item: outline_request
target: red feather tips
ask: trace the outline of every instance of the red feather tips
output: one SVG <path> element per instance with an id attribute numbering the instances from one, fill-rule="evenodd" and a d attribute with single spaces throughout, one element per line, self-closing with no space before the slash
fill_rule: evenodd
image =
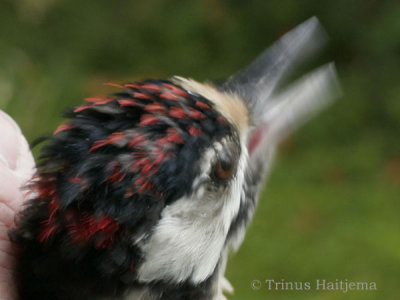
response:
<path id="1" fill-rule="evenodd" d="M 140 104 L 136 101 L 132 99 L 121 99 L 117 100 L 117 101 L 121 107 L 134 106 L 140 106 Z"/>
<path id="2" fill-rule="evenodd" d="M 173 93 L 181 96 L 185 98 L 190 96 L 189 95 L 189 94 L 181 89 L 171 84 L 165 83 L 162 85 L 169 90 L 169 91 Z"/>
<path id="3" fill-rule="evenodd" d="M 81 112 L 91 107 L 91 105 L 82 105 L 80 106 L 76 108 L 75 108 L 73 112 L 76 113 Z"/>
<path id="4" fill-rule="evenodd" d="M 151 114 L 145 114 L 141 116 L 140 125 L 141 126 L 155 125 L 159 124 L 159 121 L 157 117 Z"/>
<path id="5" fill-rule="evenodd" d="M 166 137 L 168 141 L 173 143 L 180 144 L 184 144 L 184 141 L 179 134 L 177 130 L 173 128 L 169 128 L 167 131 L 167 135 Z"/>
<path id="6" fill-rule="evenodd" d="M 103 98 L 105 99 L 100 99 L 97 101 L 93 103 L 93 106 L 103 105 L 109 103 L 115 99 L 113 98 Z"/>
<path id="7" fill-rule="evenodd" d="M 145 107 L 144 110 L 150 112 L 154 113 L 161 114 L 165 113 L 166 109 L 167 108 L 163 105 L 159 103 L 152 103 L 154 104 L 150 104 Z"/>
<path id="8" fill-rule="evenodd" d="M 152 96 L 148 94 L 139 92 L 134 92 L 133 95 L 134 98 L 143 99 L 152 99 Z"/>
<path id="9" fill-rule="evenodd" d="M 171 154 L 162 150 L 161 148 L 155 148 L 152 152 L 152 153 L 154 157 L 154 164 L 157 165 L 164 161 L 165 161 L 171 157 Z"/>
<path id="10" fill-rule="evenodd" d="M 182 99 L 183 98 L 179 95 L 177 95 L 172 93 L 166 92 L 167 93 L 162 93 L 158 96 L 161 98 L 169 100 L 173 100 L 177 101 Z"/>
<path id="11" fill-rule="evenodd" d="M 115 98 L 113 97 L 101 95 L 97 95 L 99 96 L 89 97 L 85 98 L 84 101 L 88 102 L 94 105 L 101 105 L 106 104 L 114 100 Z"/>
<path id="12" fill-rule="evenodd" d="M 77 127 L 73 125 L 71 125 L 67 123 L 68 124 L 62 124 L 59 126 L 57 128 L 53 133 L 53 135 L 55 135 L 63 131 L 75 128 Z"/>
<path id="13" fill-rule="evenodd" d="M 191 126 L 188 130 L 188 131 L 191 136 L 196 137 L 200 136 L 203 132 L 200 128 L 193 126 Z"/>
<path id="14" fill-rule="evenodd" d="M 89 152 L 93 152 L 93 151 L 97 150 L 97 149 L 109 144 L 110 143 L 106 140 L 107 141 L 96 141 L 93 145 L 89 150 Z"/>
<path id="15" fill-rule="evenodd" d="M 188 116 L 186 112 L 180 107 L 174 106 L 170 108 L 168 115 L 171 117 L 177 118 L 184 119 L 188 118 Z"/>
<path id="16" fill-rule="evenodd" d="M 72 242 L 76 244 L 85 244 L 91 241 L 94 243 L 95 248 L 99 249 L 104 248 L 108 248 L 112 245 L 113 239 L 120 226 L 114 219 L 109 216 L 102 216 L 97 218 L 92 215 L 88 212 L 84 212 L 78 213 L 74 211 L 71 211 L 67 213 L 66 217 L 68 234 Z"/>
<path id="17" fill-rule="evenodd" d="M 145 157 L 140 159 L 139 159 L 134 162 L 131 166 L 130 169 L 134 171 L 139 169 L 142 168 L 147 165 L 151 165 L 152 163 L 152 162 L 149 157 Z"/>
<path id="18" fill-rule="evenodd" d="M 149 181 L 147 182 L 146 182 L 140 187 L 138 191 L 139 193 L 143 193 L 145 191 L 150 191 L 154 190 L 155 184 Z"/>
<path id="19" fill-rule="evenodd" d="M 141 149 L 148 141 L 146 137 L 142 135 L 138 135 L 131 140 L 128 145 L 129 148 L 134 148 Z"/>
<path id="20" fill-rule="evenodd" d="M 185 111 L 183 108 L 176 106 L 172 107 L 171 106 L 169 113 L 167 114 L 171 117 L 182 119 L 191 119 L 202 120 L 206 118 L 206 117 L 204 114 L 197 110 L 190 107 L 189 106 L 188 111 Z"/>
<path id="21" fill-rule="evenodd" d="M 141 172 L 144 176 L 153 174 L 157 172 L 157 169 L 156 169 L 154 164 L 152 163 L 147 163 L 149 164 L 145 164 L 141 170 Z M 149 174 L 150 173 L 152 174 Z"/>
<path id="22" fill-rule="evenodd" d="M 199 111 L 192 108 L 190 108 L 190 112 L 189 115 L 191 118 L 201 120 L 206 118 L 206 116 L 202 113 Z"/>
<path id="23" fill-rule="evenodd" d="M 83 99 L 88 103 L 82 105 L 75 108 L 73 112 L 76 113 L 78 113 L 88 109 L 94 106 L 104 105 L 109 103 L 116 99 L 112 97 L 97 96 L 99 97 L 91 97 Z"/>
<path id="24" fill-rule="evenodd" d="M 111 175 L 107 178 L 106 182 L 118 183 L 122 181 L 126 176 L 126 174 L 125 172 L 121 172 L 121 168 L 119 165 L 119 163 L 114 163 L 113 165 L 115 166 L 111 167 Z"/>
<path id="25" fill-rule="evenodd" d="M 136 161 L 130 168 L 130 170 L 135 172 L 139 172 L 140 174 L 136 179 L 134 183 L 136 189 L 138 193 L 142 193 L 147 191 L 151 191 L 156 194 L 156 185 L 152 182 L 151 178 L 158 170 L 158 163 L 149 157 L 145 157 Z M 127 191 L 125 195 L 133 195 L 133 189 L 131 192 Z"/>
<path id="26" fill-rule="evenodd" d="M 123 132 L 114 132 L 105 140 L 96 141 L 89 150 L 89 152 L 92 152 L 98 149 L 107 145 L 113 144 L 117 146 L 120 144 L 124 144 L 122 143 L 125 142 L 127 137 L 125 136 Z"/>
<path id="27" fill-rule="evenodd" d="M 164 137 L 159 139 L 156 143 L 156 146 L 164 146 L 169 143 L 178 144 L 184 144 L 185 142 L 179 134 L 176 129 L 172 128 L 167 129 L 167 133 Z"/>
<path id="28" fill-rule="evenodd" d="M 146 182 L 146 178 L 142 177 L 138 177 L 135 181 L 135 185 L 138 187 L 140 187 L 142 185 Z"/>
<path id="29" fill-rule="evenodd" d="M 46 220 L 41 223 L 41 229 L 39 234 L 38 237 L 39 242 L 42 243 L 49 239 L 55 234 L 58 232 L 59 228 L 58 224 L 48 221 L 50 220 Z"/>
<path id="30" fill-rule="evenodd" d="M 159 85 L 153 84 L 145 84 L 140 87 L 142 89 L 143 89 L 157 93 L 160 93 L 161 90 Z"/>
<path id="31" fill-rule="evenodd" d="M 49 201 L 48 207 L 49 211 L 49 217 L 45 220 L 42 221 L 41 224 L 40 232 L 38 236 L 38 240 L 42 243 L 49 239 L 54 235 L 57 233 L 60 228 L 57 222 L 55 217 L 58 212 L 60 208 L 55 196 Z"/>
<path id="32" fill-rule="evenodd" d="M 102 96 L 97 96 L 84 98 L 84 101 L 89 102 L 96 102 L 100 100 L 105 98 L 107 96 L 100 95 Z"/>
<path id="33" fill-rule="evenodd" d="M 201 108 L 206 110 L 210 110 L 212 108 L 206 104 L 205 103 L 200 101 L 196 101 L 195 105 Z"/>

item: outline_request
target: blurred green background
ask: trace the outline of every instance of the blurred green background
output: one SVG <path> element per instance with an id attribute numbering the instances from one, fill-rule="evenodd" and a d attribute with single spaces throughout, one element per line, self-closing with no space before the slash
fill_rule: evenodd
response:
<path id="1" fill-rule="evenodd" d="M 279 0 L 224 1 L 220 0 L 172 1 L 150 0 L 145 1 L 1 0 L 0 8 L 0 107 L 16 119 L 29 141 L 54 130 L 61 119 L 60 114 L 66 107 L 80 103 L 84 97 L 111 91 L 103 82 L 123 82 L 150 77 L 189 76 L 199 80 L 224 78 L 244 65 L 285 32 L 315 14 L 324 26 L 331 39 L 324 57 L 336 62 L 344 93 L 341 99 L 284 142 L 243 246 L 228 264 L 227 276 L 236 289 L 231 299 L 400 299 L 400 135 L 400 1 L 354 0 L 321 0 L 317 1 Z M 250 283 L 255 279 L 263 281 L 267 279 L 315 283 L 316 279 L 376 282 L 378 291 L 308 291 L 272 291 L 264 284 L 260 290 L 252 290 Z"/>

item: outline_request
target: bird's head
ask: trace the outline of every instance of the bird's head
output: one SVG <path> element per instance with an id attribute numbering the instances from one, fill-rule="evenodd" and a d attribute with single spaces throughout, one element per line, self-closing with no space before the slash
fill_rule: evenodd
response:
<path id="1" fill-rule="evenodd" d="M 202 84 L 193 80 L 176 77 L 169 80 L 147 80 L 119 86 L 121 91 L 106 97 L 87 98 L 85 103 L 68 113 L 69 120 L 56 130 L 49 144 L 44 147 L 36 188 L 48 213 L 41 223 L 39 239 L 42 243 L 61 242 L 68 256 L 80 256 L 95 251 L 99 253 L 98 268 L 111 276 L 117 274 L 125 281 L 153 282 L 160 281 L 201 283 L 212 275 L 226 250 L 242 239 L 245 227 L 252 215 L 264 174 L 270 164 L 270 157 L 279 140 L 296 124 L 333 96 L 334 71 L 331 66 L 324 67 L 303 78 L 284 92 L 277 94 L 276 87 L 296 60 L 304 56 L 306 49 L 315 47 L 320 42 L 317 20 L 311 19 L 285 36 L 242 71 L 225 81 L 222 85 Z"/>

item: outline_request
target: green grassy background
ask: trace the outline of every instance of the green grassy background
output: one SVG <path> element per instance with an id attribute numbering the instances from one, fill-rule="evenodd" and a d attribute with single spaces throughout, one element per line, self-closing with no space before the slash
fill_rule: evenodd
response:
<path id="1" fill-rule="evenodd" d="M 0 107 L 15 118 L 30 141 L 54 129 L 60 121 L 60 114 L 66 107 L 80 103 L 82 98 L 111 91 L 102 82 L 123 82 L 148 77 L 189 76 L 199 80 L 224 78 L 244 65 L 281 35 L 312 15 L 318 16 L 332 39 L 322 60 L 335 60 L 345 95 L 334 105 L 307 124 L 284 142 L 243 246 L 229 262 L 227 275 L 235 288 L 235 295 L 229 299 L 400 299 L 400 202 L 400 2 L 371 0 L 309 0 L 229 1 L 213 0 L 181 1 L 31 0 L 1 0 L 0 7 Z M 341 292 L 321 291 L 271 291 L 264 285 L 257 291 L 251 289 L 251 280 L 282 279 L 289 281 L 310 281 L 314 285 L 316 279 L 376 282 L 378 291 Z"/>

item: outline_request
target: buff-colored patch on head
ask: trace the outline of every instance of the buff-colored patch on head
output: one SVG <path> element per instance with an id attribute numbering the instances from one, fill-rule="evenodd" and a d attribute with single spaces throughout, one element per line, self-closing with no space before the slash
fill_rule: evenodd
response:
<path id="1" fill-rule="evenodd" d="M 217 90 L 213 85 L 206 83 L 200 83 L 193 80 L 175 76 L 173 79 L 175 82 L 177 84 L 189 91 L 200 95 L 214 103 L 217 110 L 229 121 L 234 124 L 241 134 L 243 135 L 247 133 L 249 126 L 249 111 L 243 100 L 239 96 L 235 94 L 228 93 L 224 93 Z"/>

